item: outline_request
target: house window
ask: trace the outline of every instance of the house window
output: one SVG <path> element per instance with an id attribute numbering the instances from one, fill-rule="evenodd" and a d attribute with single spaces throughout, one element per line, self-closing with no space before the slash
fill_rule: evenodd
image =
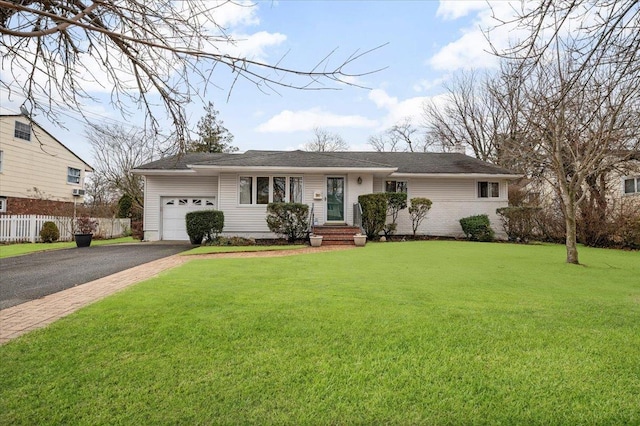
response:
<path id="1" fill-rule="evenodd" d="M 302 181 L 302 177 L 298 177 L 276 176 L 272 177 L 266 176 L 241 176 L 239 179 L 239 204 L 267 204 L 271 202 L 294 202 L 301 203 L 303 199 Z"/>
<path id="2" fill-rule="evenodd" d="M 303 203 L 302 177 L 290 177 L 290 194 L 289 198 L 290 202 L 299 203 Z"/>
<path id="3" fill-rule="evenodd" d="M 407 193 L 407 182 L 405 181 L 386 181 L 385 184 L 385 192 L 390 192 Z"/>
<path id="4" fill-rule="evenodd" d="M 31 139 L 31 126 L 18 121 L 16 121 L 15 124 L 14 137 L 28 141 L 32 140 Z"/>
<path id="5" fill-rule="evenodd" d="M 273 202 L 286 202 L 286 177 L 273 177 Z"/>
<path id="6" fill-rule="evenodd" d="M 239 184 L 239 204 L 252 204 L 253 186 L 253 177 L 240 177 Z"/>
<path id="7" fill-rule="evenodd" d="M 7 201 L 6 197 L 4 197 L 0 196 L 0 213 L 2 213 L 6 212 L 7 208 Z"/>
<path id="8" fill-rule="evenodd" d="M 192 199 L 192 204 L 196 206 L 201 206 L 202 204 L 202 200 L 200 199 Z"/>
<path id="9" fill-rule="evenodd" d="M 256 204 L 269 204 L 269 197 L 270 187 L 269 183 L 270 179 L 269 177 L 256 177 L 256 184 L 257 191 Z"/>
<path id="10" fill-rule="evenodd" d="M 624 193 L 627 194 L 636 194 L 640 193 L 640 177 L 626 177 L 628 178 L 624 178 Z"/>
<path id="11" fill-rule="evenodd" d="M 499 182 L 492 182 L 482 181 L 478 183 L 477 187 L 478 189 L 478 198 L 498 198 L 500 195 L 499 186 Z"/>
<path id="12" fill-rule="evenodd" d="M 81 171 L 80 169 L 72 168 L 73 167 L 68 167 L 68 169 L 67 182 L 73 184 L 78 184 L 80 183 Z"/>

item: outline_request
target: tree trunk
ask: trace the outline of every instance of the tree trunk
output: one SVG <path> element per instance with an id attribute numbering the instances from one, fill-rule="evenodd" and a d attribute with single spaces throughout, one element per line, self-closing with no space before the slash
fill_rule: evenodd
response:
<path id="1" fill-rule="evenodd" d="M 566 251 L 567 255 L 566 262 L 573 264 L 579 264 L 577 245 L 576 208 L 575 194 L 568 188 L 562 187 L 562 199 L 564 204 L 566 233 Z"/>

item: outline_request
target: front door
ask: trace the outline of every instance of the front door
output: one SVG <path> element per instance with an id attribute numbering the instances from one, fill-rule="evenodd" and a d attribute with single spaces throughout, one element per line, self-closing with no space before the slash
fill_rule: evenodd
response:
<path id="1" fill-rule="evenodd" d="M 326 206 L 327 218 L 327 222 L 345 222 L 344 194 L 344 177 L 327 177 Z"/>

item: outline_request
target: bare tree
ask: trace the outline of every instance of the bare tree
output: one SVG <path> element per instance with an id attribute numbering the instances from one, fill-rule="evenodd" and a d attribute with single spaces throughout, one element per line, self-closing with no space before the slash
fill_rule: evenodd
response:
<path id="1" fill-rule="evenodd" d="M 306 143 L 304 146 L 305 151 L 325 152 L 338 151 L 345 151 L 349 149 L 349 146 L 339 134 L 330 132 L 327 130 L 316 126 L 313 131 L 314 135 L 313 139 Z"/>
<path id="2" fill-rule="evenodd" d="M 436 140 L 429 137 L 430 135 L 424 133 L 422 129 L 413 124 L 410 118 L 406 117 L 383 132 L 377 135 L 370 136 L 368 142 L 376 152 L 399 152 L 403 151 L 410 152 L 426 152 L 434 148 Z"/>
<path id="3" fill-rule="evenodd" d="M 500 104 L 489 88 L 492 83 L 492 77 L 488 75 L 480 75 L 476 72 L 472 71 L 455 75 L 451 82 L 445 85 L 446 95 L 444 104 L 440 103 L 428 102 L 423 105 L 423 120 L 427 133 L 437 140 L 443 151 L 450 151 L 459 145 L 471 147 L 475 157 L 482 160 L 502 165 L 499 156 L 499 149 L 500 141 L 507 135 L 512 133 L 505 106 Z"/>
<path id="4" fill-rule="evenodd" d="M 618 64 L 594 64 L 594 69 L 577 80 L 575 74 L 582 67 L 568 57 L 558 53 L 543 61 L 539 61 L 532 73 L 510 76 L 520 80 L 520 90 L 525 99 L 523 114 L 527 120 L 527 130 L 524 138 L 510 141 L 512 145 L 505 148 L 514 156 L 530 164 L 532 170 L 538 170 L 541 178 L 546 179 L 552 184 L 562 202 L 566 231 L 567 263 L 579 263 L 577 245 L 576 220 L 580 204 L 587 195 L 584 186 L 594 187 L 599 177 L 630 159 L 640 147 L 636 132 L 640 122 L 640 95 L 637 80 L 628 79 L 624 73 L 625 67 Z"/>
<path id="5" fill-rule="evenodd" d="M 86 131 L 86 136 L 91 145 L 94 159 L 94 171 L 92 180 L 113 192 L 117 192 L 120 196 L 128 195 L 139 210 L 143 207 L 143 186 L 141 176 L 132 174 L 131 170 L 138 166 L 170 154 L 175 153 L 175 145 L 157 140 L 156 135 L 142 129 L 128 128 L 118 125 L 101 126 L 91 127 Z"/>
<path id="6" fill-rule="evenodd" d="M 247 80 L 263 91 L 275 91 L 279 87 L 313 90 L 339 87 L 333 84 L 350 84 L 351 78 L 367 74 L 348 71 L 349 66 L 372 50 L 361 52 L 357 51 L 340 61 L 333 61 L 335 50 L 306 70 L 286 67 L 282 58 L 273 64 L 225 53 L 225 47 L 238 43 L 218 23 L 215 11 L 230 4 L 242 7 L 256 6 L 228 1 L 186 0 L 182 1 L 156 0 L 99 0 L 54 2 L 47 0 L 0 0 L 0 44 L 2 52 L 2 68 L 9 71 L 10 79 L 0 81 L 0 85 L 13 95 L 25 97 L 29 111 L 41 111 L 60 123 L 55 107 L 68 107 L 84 116 L 83 101 L 94 100 L 85 88 L 87 82 L 111 88 L 111 103 L 126 116 L 129 102 L 145 112 L 147 124 L 155 131 L 160 130 L 162 120 L 158 116 L 157 103 L 162 106 L 175 129 L 175 140 L 183 150 L 190 134 L 184 106 L 203 95 L 203 87 L 215 85 L 214 72 L 219 65 L 230 71 L 235 76 L 229 92 L 239 79 Z"/>
<path id="7" fill-rule="evenodd" d="M 525 113 L 529 127 L 526 144 L 515 144 L 514 149 L 547 173 L 562 201 L 566 232 L 567 263 L 579 263 L 576 241 L 576 221 L 577 207 L 587 194 L 582 187 L 595 177 L 626 161 L 640 149 L 637 131 L 639 124 L 640 97 L 638 81 L 640 81 L 640 3 L 635 0 L 585 0 L 565 1 L 543 0 L 532 7 L 524 8 L 513 22 L 528 33 L 520 42 L 505 52 L 496 53 L 515 62 L 514 72 L 506 77 L 517 81 L 527 105 Z"/>

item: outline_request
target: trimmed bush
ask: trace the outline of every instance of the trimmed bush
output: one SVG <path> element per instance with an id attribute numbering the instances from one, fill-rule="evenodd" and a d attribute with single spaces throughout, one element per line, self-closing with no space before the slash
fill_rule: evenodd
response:
<path id="1" fill-rule="evenodd" d="M 495 212 L 500 216 L 504 229 L 507 234 L 510 241 L 526 243 L 533 237 L 534 229 L 536 225 L 536 215 L 542 210 L 538 207 L 520 206 L 514 206 L 510 207 L 498 208 Z"/>
<path id="2" fill-rule="evenodd" d="M 185 215 L 187 233 L 189 236 L 191 243 L 198 246 L 206 236 L 206 241 L 211 241 L 216 238 L 222 232 L 224 225 L 224 214 L 222 211 L 212 210 L 203 210 L 201 211 L 190 212 Z"/>
<path id="3" fill-rule="evenodd" d="M 386 224 L 383 229 L 386 237 L 388 237 L 396 231 L 397 227 L 397 219 L 399 212 L 407 207 L 407 193 L 390 192 L 385 193 L 387 205 L 386 206 L 386 215 L 391 217 L 391 222 Z"/>
<path id="4" fill-rule="evenodd" d="M 371 194 L 359 195 L 358 200 L 362 208 L 362 227 L 369 239 L 377 239 L 379 234 L 385 227 L 387 207 L 387 197 L 385 193 L 375 193 Z"/>
<path id="5" fill-rule="evenodd" d="M 308 205 L 300 203 L 291 203 L 278 202 L 267 204 L 267 215 L 266 220 L 270 231 L 286 238 L 290 242 L 297 240 L 306 238 L 309 227 L 308 217 L 309 213 L 309 209 Z"/>
<path id="6" fill-rule="evenodd" d="M 408 210 L 410 216 L 412 221 L 412 225 L 413 235 L 415 237 L 418 228 L 423 220 L 424 220 L 432 205 L 432 201 L 427 198 L 417 197 L 411 199 L 410 202 L 411 204 Z"/>
<path id="7" fill-rule="evenodd" d="M 483 214 L 484 215 L 479 215 L 463 218 L 459 221 L 466 238 L 472 241 L 481 241 L 485 242 L 494 240 L 494 232 L 490 225 L 490 221 L 487 215 Z"/>
<path id="8" fill-rule="evenodd" d="M 42 242 L 47 243 L 52 243 L 57 241 L 60 237 L 59 230 L 57 226 L 54 222 L 48 221 L 44 222 L 39 234 Z"/>

